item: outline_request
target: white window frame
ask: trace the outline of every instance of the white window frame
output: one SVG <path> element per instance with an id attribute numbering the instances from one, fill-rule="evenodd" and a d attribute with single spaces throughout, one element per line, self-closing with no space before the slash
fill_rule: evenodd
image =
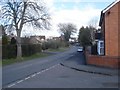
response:
<path id="1" fill-rule="evenodd" d="M 99 40 L 98 43 L 97 47 L 98 51 L 97 49 L 98 52 L 98 55 L 104 55 L 104 41 L 103 40 Z M 101 42 L 103 45 L 101 47 Z M 101 50 L 102 50 L 102 51 L 101 52 Z"/>

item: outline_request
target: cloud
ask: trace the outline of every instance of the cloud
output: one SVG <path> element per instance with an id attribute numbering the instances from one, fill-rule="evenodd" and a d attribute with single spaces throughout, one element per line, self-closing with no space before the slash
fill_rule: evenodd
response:
<path id="1" fill-rule="evenodd" d="M 70 23 L 68 22 L 75 24 L 77 27 L 78 30 L 81 26 L 85 26 L 89 24 L 88 23 L 91 19 L 95 18 L 99 19 L 101 10 L 99 9 L 97 9 L 91 6 L 87 6 L 83 9 L 77 8 L 78 7 L 71 9 L 64 9 L 56 10 L 52 16 L 52 20 L 53 30 L 56 31 L 57 31 L 57 25 L 60 23 Z"/>
<path id="2" fill-rule="evenodd" d="M 81 26 L 85 26 L 88 25 L 89 21 L 94 18 L 97 18 L 99 22 L 100 12 L 101 14 L 101 9 L 98 9 L 91 4 L 85 4 L 87 5 L 82 8 L 81 8 L 76 5 L 79 5 L 78 2 L 92 2 L 90 1 L 94 2 L 97 1 L 98 3 L 98 1 L 102 2 L 103 1 L 103 2 L 107 1 L 111 2 L 109 1 L 113 1 L 114 0 L 92 0 L 94 1 L 90 0 L 84 0 L 86 1 L 82 0 L 44 0 L 46 3 L 46 5 L 49 9 L 50 15 L 51 13 L 52 21 L 51 20 L 52 27 L 50 31 L 41 31 L 38 33 L 36 34 L 39 34 L 49 36 L 59 36 L 60 34 L 59 35 L 57 28 L 58 30 L 57 25 L 60 23 L 70 23 L 68 22 L 75 24 L 77 27 L 78 30 Z M 63 3 L 61 7 L 57 7 L 55 4 L 57 1 L 57 3 L 62 2 L 73 2 L 75 3 L 73 8 L 70 9 L 66 8 L 62 8 L 66 6 L 65 3 L 64 5 Z M 78 34 L 74 35 L 77 36 L 77 35 Z"/>
<path id="3" fill-rule="evenodd" d="M 58 25 L 60 23 L 72 23 L 76 25 L 78 30 L 81 26 L 85 26 L 88 25 L 89 21 L 91 21 L 91 19 L 95 18 L 99 19 L 101 10 L 99 9 L 95 9 L 97 8 L 93 6 L 95 5 L 89 4 L 86 3 L 86 6 L 82 8 L 81 8 L 77 6 L 81 4 L 78 4 L 79 1 L 79 3 L 84 1 L 85 2 L 90 2 L 90 0 L 84 0 L 86 1 L 82 0 L 43 0 L 47 3 L 46 4 L 49 8 L 50 12 L 52 16 L 52 31 L 48 31 L 46 32 L 50 34 L 46 34 L 50 36 L 51 35 L 56 36 L 61 35 L 58 32 L 57 24 Z M 67 8 L 63 8 L 66 7 L 66 3 L 70 3 L 70 2 L 74 3 L 71 9 Z M 59 7 L 58 7 L 54 4 L 59 3 L 62 5 Z M 42 33 L 43 32 L 44 34 L 44 31 L 40 32 Z M 108 0 L 103 0 L 106 1 Z M 76 35 L 77 37 L 77 34 Z"/>
<path id="4" fill-rule="evenodd" d="M 58 2 L 112 2 L 116 0 L 53 0 L 51 1 Z M 50 0 L 48 0 L 48 1 L 49 1 Z"/>

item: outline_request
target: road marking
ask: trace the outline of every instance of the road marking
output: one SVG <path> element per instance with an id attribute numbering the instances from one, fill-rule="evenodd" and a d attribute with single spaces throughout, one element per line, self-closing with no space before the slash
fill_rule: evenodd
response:
<path id="1" fill-rule="evenodd" d="M 19 80 L 21 81 L 17 81 L 17 83 L 20 83 L 24 81 L 25 80 Z"/>
<path id="2" fill-rule="evenodd" d="M 41 72 L 37 72 L 38 76 Z"/>
<path id="3" fill-rule="evenodd" d="M 40 73 L 40 74 L 46 71 L 47 70 L 42 70 Z"/>
<path id="4" fill-rule="evenodd" d="M 49 69 L 50 68 L 46 69 L 43 71 L 48 71 Z"/>
<path id="5" fill-rule="evenodd" d="M 23 80 L 26 80 L 30 78 L 30 75 L 29 77 L 27 77 Z"/>
<path id="6" fill-rule="evenodd" d="M 27 80 L 36 76 L 37 75 L 42 74 L 42 73 L 47 71 L 59 65 L 58 63 L 57 65 L 55 65 L 46 69 L 39 72 L 33 74 L 25 78 L 20 80 L 15 83 L 13 83 L 7 86 L 9 88 L 15 86 L 15 85 Z"/>
<path id="7" fill-rule="evenodd" d="M 30 77 L 33 77 L 37 75 L 38 74 L 34 74 Z"/>
<path id="8" fill-rule="evenodd" d="M 13 84 L 9 85 L 8 88 L 9 88 L 16 85 L 14 82 Z"/>

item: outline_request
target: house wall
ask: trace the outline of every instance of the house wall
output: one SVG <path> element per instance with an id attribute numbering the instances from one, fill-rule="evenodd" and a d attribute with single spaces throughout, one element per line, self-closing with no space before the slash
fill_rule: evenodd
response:
<path id="1" fill-rule="evenodd" d="M 105 20 L 103 20 L 101 27 L 102 32 L 101 30 L 102 34 L 102 38 L 104 42 L 104 56 L 105 54 L 105 43 L 106 45 L 105 40 Z"/>
<path id="2" fill-rule="evenodd" d="M 105 56 L 90 55 L 88 52 L 84 52 L 86 53 L 86 59 L 87 64 L 99 66 L 105 67 L 116 68 L 120 68 L 120 2 L 117 3 L 117 4 L 112 7 L 106 12 L 105 11 L 105 16 L 103 21 L 102 22 L 101 29 L 102 27 L 103 36 L 105 36 L 104 40 L 105 42 Z"/>
<path id="3" fill-rule="evenodd" d="M 108 56 L 119 56 L 118 51 L 119 50 L 118 47 L 118 8 L 120 3 L 118 3 L 111 8 L 105 13 L 105 55 Z"/>
<path id="4" fill-rule="evenodd" d="M 87 64 L 92 65 L 104 67 L 111 68 L 117 68 L 115 69 L 120 68 L 120 59 L 119 61 L 120 58 L 115 56 L 104 56 L 90 55 L 90 54 L 86 52 L 86 60 Z"/>
<path id="5" fill-rule="evenodd" d="M 120 56 L 120 2 L 119 2 L 118 15 L 118 38 L 119 36 L 118 40 L 119 44 L 118 42 L 118 48 L 119 58 Z"/>
<path id="6" fill-rule="evenodd" d="M 120 58 L 116 57 L 112 56 L 113 57 L 108 56 L 110 57 L 105 56 L 101 56 L 89 55 L 87 60 L 87 64 L 99 66 L 113 68 L 120 68 L 120 64 L 119 66 L 120 62 L 120 60 L 117 60 Z"/>

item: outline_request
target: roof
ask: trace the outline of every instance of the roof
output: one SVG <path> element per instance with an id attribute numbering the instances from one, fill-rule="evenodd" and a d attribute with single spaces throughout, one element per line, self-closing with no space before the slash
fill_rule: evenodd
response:
<path id="1" fill-rule="evenodd" d="M 104 20 L 104 14 L 102 10 L 101 12 L 99 24 L 100 27 L 102 24 L 103 18 Z"/>
<path id="2" fill-rule="evenodd" d="M 115 1 L 108 6 L 103 10 L 103 14 L 104 13 L 107 11 L 119 2 L 120 2 L 120 0 L 117 0 Z"/>
<path id="3" fill-rule="evenodd" d="M 120 0 L 116 0 L 108 6 L 103 10 L 101 11 L 100 22 L 99 20 L 99 25 L 100 27 L 104 18 L 104 15 L 106 12 L 107 11 L 119 2 L 120 2 Z"/>

